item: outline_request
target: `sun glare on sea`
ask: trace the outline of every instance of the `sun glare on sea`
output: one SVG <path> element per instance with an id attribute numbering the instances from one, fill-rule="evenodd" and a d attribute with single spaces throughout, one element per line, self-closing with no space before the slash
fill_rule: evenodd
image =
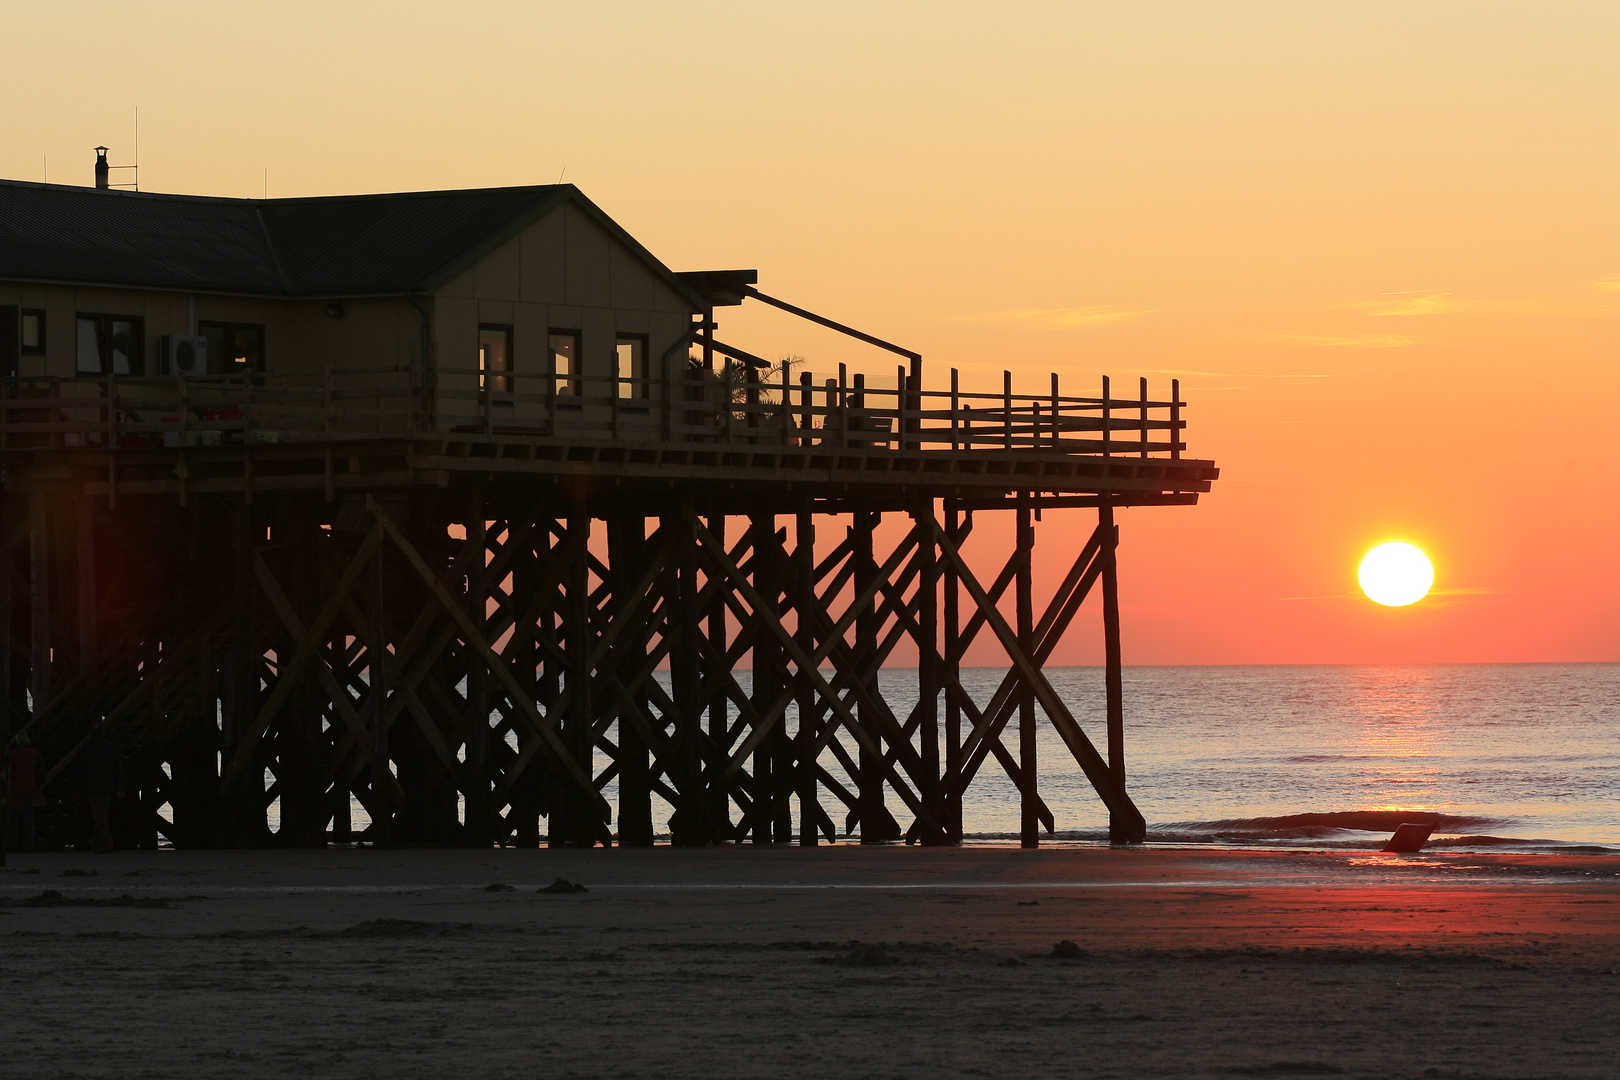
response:
<path id="1" fill-rule="evenodd" d="M 1363 558 L 1358 571 L 1358 582 L 1368 598 L 1381 605 L 1395 607 L 1408 606 L 1424 598 L 1433 586 L 1434 571 L 1429 559 L 1419 548 L 1405 542 L 1389 542 L 1374 548 Z"/>

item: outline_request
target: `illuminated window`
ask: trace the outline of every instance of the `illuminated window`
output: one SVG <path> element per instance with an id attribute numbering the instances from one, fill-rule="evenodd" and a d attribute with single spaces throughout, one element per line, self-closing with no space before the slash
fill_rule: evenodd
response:
<path id="1" fill-rule="evenodd" d="M 143 319 L 128 316 L 79 314 L 76 321 L 76 372 L 87 375 L 144 375 L 144 345 Z"/>
<path id="2" fill-rule="evenodd" d="M 486 324 L 480 326 L 478 344 L 480 379 L 480 388 L 486 388 L 495 393 L 510 393 L 513 388 L 513 379 L 510 373 L 513 369 L 512 327 Z"/>
<path id="3" fill-rule="evenodd" d="M 647 336 L 622 334 L 617 337 L 616 350 L 616 372 L 618 379 L 618 395 L 622 398 L 646 398 L 650 396 L 646 359 L 648 343 Z"/>
<path id="4" fill-rule="evenodd" d="M 259 325 L 216 322 L 204 322 L 199 325 L 199 331 L 207 340 L 208 369 L 210 374 L 238 374 L 250 371 L 260 372 L 264 371 L 264 327 Z"/>
<path id="5" fill-rule="evenodd" d="M 580 365 L 580 331 L 552 329 L 549 333 L 549 345 L 551 372 L 556 380 L 556 394 L 583 394 Z"/>

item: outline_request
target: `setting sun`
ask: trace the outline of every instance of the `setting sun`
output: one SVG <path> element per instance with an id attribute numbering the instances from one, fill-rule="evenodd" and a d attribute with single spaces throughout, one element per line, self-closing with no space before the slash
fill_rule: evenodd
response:
<path id="1" fill-rule="evenodd" d="M 1358 571 L 1358 581 L 1365 594 L 1376 603 L 1386 606 L 1399 607 L 1413 604 L 1427 595 L 1434 582 L 1433 567 L 1426 555 L 1415 546 L 1402 542 L 1389 542 L 1376 547 L 1363 558 Z"/>

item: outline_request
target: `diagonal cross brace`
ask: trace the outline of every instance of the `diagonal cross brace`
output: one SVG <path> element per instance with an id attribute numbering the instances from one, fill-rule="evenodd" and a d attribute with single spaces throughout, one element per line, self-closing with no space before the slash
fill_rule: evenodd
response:
<path id="1" fill-rule="evenodd" d="M 987 595 L 945 530 L 935 522 L 934 537 L 955 566 L 958 576 L 994 631 L 1015 667 L 1033 693 L 1101 799 L 1115 817 L 1123 823 L 1128 842 L 1141 842 L 1146 833 L 1145 821 L 1123 788 L 1116 785 L 1106 763 L 1086 736 L 1078 723 L 1039 669 L 1026 654 L 1015 633 Z"/>

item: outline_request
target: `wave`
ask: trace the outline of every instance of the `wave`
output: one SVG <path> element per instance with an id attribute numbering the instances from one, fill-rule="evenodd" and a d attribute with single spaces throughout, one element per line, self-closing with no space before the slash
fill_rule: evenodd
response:
<path id="1" fill-rule="evenodd" d="M 1364 851 L 1377 848 L 1383 841 L 1366 837 L 1352 838 L 1348 829 L 1336 835 L 1286 836 L 1270 833 L 1263 835 L 1241 835 L 1186 832 L 1150 827 L 1147 838 L 1149 844 L 1292 848 L 1318 850 Z M 1620 853 L 1620 848 L 1598 844 L 1548 839 L 1532 839 L 1481 834 L 1434 837 L 1425 846 L 1425 851 L 1440 849 L 1461 853 L 1508 852 L 1611 855 Z M 1108 843 L 1107 828 L 1062 830 L 1041 834 L 1041 844 L 1072 844 L 1103 845 Z M 981 832 L 963 835 L 966 842 L 993 844 L 1020 842 L 1020 834 L 1013 832 Z"/>
<path id="2" fill-rule="evenodd" d="M 1436 833 L 1453 834 L 1511 825 L 1510 821 L 1479 816 L 1451 815 L 1431 811 L 1401 810 L 1367 810 L 1308 813 L 1279 816 L 1167 823 L 1156 826 L 1150 831 L 1181 836 L 1242 840 L 1270 839 L 1274 840 L 1323 838 L 1346 832 L 1393 833 L 1399 825 L 1410 822 L 1432 824 Z"/>

